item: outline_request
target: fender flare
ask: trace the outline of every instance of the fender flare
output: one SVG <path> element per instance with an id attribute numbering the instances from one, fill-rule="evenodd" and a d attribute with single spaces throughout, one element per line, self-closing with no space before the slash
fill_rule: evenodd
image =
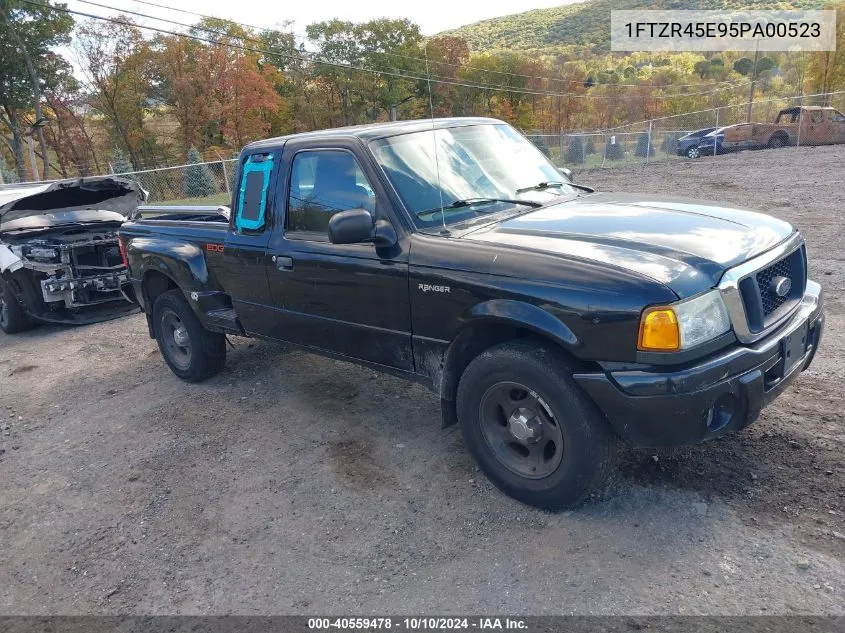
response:
<path id="1" fill-rule="evenodd" d="M 566 348 L 573 348 L 579 346 L 579 340 L 569 327 L 551 313 L 536 305 L 524 301 L 505 299 L 494 299 L 475 305 L 470 311 L 471 318 L 469 322 L 476 322 L 484 320 L 492 320 L 532 330 L 544 336 L 554 340 Z"/>
<path id="2" fill-rule="evenodd" d="M 439 387 L 441 399 L 449 401 L 454 400 L 457 383 L 460 377 L 457 373 L 456 362 L 469 343 L 472 336 L 473 327 L 480 324 L 492 324 L 508 326 L 531 331 L 543 338 L 557 344 L 563 349 L 573 355 L 581 343 L 573 331 L 562 321 L 549 312 L 538 306 L 523 301 L 507 299 L 494 299 L 475 305 L 459 318 L 454 334 L 444 356 L 442 374 Z"/>
<path id="3" fill-rule="evenodd" d="M 143 238 L 135 238 L 128 243 L 128 255 L 131 260 L 139 261 L 138 278 L 142 283 L 149 272 L 154 271 L 162 274 L 174 281 L 178 287 L 185 292 L 206 290 L 209 279 L 209 273 L 203 251 L 191 242 L 175 242 L 171 239 Z"/>
<path id="4" fill-rule="evenodd" d="M 175 242 L 171 239 L 166 240 L 154 238 L 139 237 L 131 240 L 127 246 L 127 254 L 130 261 L 130 269 L 134 271 L 137 265 L 137 276 L 144 303 L 151 335 L 153 331 L 152 320 L 152 306 L 147 293 L 147 280 L 150 273 L 160 274 L 172 281 L 174 285 L 187 295 L 195 291 L 200 292 L 208 290 L 209 274 L 203 251 L 191 242 Z M 194 301 L 187 301 L 201 322 L 205 323 L 205 318 Z"/>

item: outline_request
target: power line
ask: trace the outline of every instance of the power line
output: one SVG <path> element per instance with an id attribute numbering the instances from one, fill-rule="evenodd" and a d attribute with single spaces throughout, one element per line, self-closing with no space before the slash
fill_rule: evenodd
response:
<path id="1" fill-rule="evenodd" d="M 583 85 L 584 81 L 559 78 L 543 75 L 537 76 L 483 68 L 479 67 L 434 60 L 427 60 L 434 64 L 507 76 L 567 83 L 579 85 Z M 207 19 L 217 20 L 250 29 L 267 32 L 280 31 L 276 29 L 257 26 L 174 7 L 170 7 L 148 0 L 131 0 L 137 3 Z M 695 84 L 674 84 L 670 86 L 663 86 L 655 84 L 601 83 L 602 86 L 615 86 L 637 88 L 647 87 L 654 88 L 671 88 L 712 86 L 733 83 L 730 79 L 719 82 L 706 82 Z M 397 53 L 383 52 L 387 56 L 411 60 L 426 63 L 426 59 Z M 135 13 L 131 11 L 97 4 L 88 0 L 76 0 L 76 1 L 118 11 Z M 291 30 L 290 34 L 305 39 L 312 40 L 309 36 L 300 32 L 295 32 Z M 147 18 L 171 22 L 166 19 L 146 15 Z M 200 27 L 190 26 L 189 28 L 202 28 Z"/>
<path id="2" fill-rule="evenodd" d="M 116 7 L 99 3 L 92 0 L 75 0 L 78 2 L 102 8 L 149 19 L 161 21 L 170 24 L 211 34 L 234 38 L 263 45 L 267 45 L 266 41 L 243 35 L 233 35 L 229 33 L 196 25 L 192 25 L 127 9 L 120 9 Z M 258 29 L 267 32 L 271 29 L 262 29 L 233 21 L 217 18 L 180 9 L 173 10 L 210 19 L 218 19 L 227 23 L 250 28 Z M 539 79 L 547 79 L 555 81 L 565 81 L 546 77 L 534 77 L 512 73 L 504 73 L 500 71 L 486 71 L 516 76 Z M 424 62 L 425 59 L 390 53 L 382 53 L 388 56 L 401 58 Z M 436 75 L 429 75 L 426 70 L 426 78 L 451 81 L 453 78 Z M 496 89 L 511 87 L 500 85 L 490 86 Z M 153 6 L 165 8 L 160 5 L 149 2 L 143 2 Z M 471 68 L 457 65 L 447 64 L 464 68 Z M 556 92 L 553 96 L 557 96 Z"/>
<path id="3" fill-rule="evenodd" d="M 133 23 L 135 27 L 154 31 L 159 33 L 188 38 L 212 44 L 227 46 L 278 57 L 312 63 L 379 74 L 395 76 L 410 79 L 425 80 L 430 78 L 396 72 L 392 72 L 382 69 L 374 69 L 316 59 L 316 58 L 270 51 L 202 38 L 186 33 L 181 33 Z M 153 16 L 133 11 L 120 9 L 88 0 L 78 0 L 76 1 L 149 19 L 162 21 L 171 24 L 202 31 L 208 33 L 266 45 L 264 41 L 246 36 L 234 35 L 225 32 Z M 517 93 L 550 96 L 571 96 L 567 94 L 543 91 L 531 91 L 523 89 L 514 89 L 507 86 L 495 85 L 458 83 L 444 77 L 433 75 L 429 77 L 437 83 L 447 83 L 482 89 L 500 90 Z M 50 7 L 55 10 L 71 13 L 115 23 L 120 21 L 112 18 L 56 7 Z M 32 4 L 36 4 L 27 0 L 23 1 Z"/>
<path id="4" fill-rule="evenodd" d="M 227 42 L 217 41 L 195 35 L 129 22 L 133 27 L 163 34 L 186 38 L 214 45 L 222 45 L 230 48 L 309 63 L 324 65 L 344 69 L 421 81 L 430 80 L 434 83 L 479 89 L 531 95 L 588 99 L 619 99 L 618 95 L 585 95 L 526 89 L 518 89 L 505 86 L 481 84 L 456 81 L 437 76 L 423 76 L 334 62 L 273 51 Z M 127 24 L 126 20 L 107 17 L 50 5 L 52 10 L 122 25 Z M 651 99 L 664 99 L 712 94 L 722 89 L 705 92 L 650 96 Z M 25 3 L 41 7 L 46 6 L 31 0 L 21 0 Z M 728 88 L 735 87 L 748 82 L 741 82 L 723 87 Z M 175 23 L 187 28 L 192 28 L 192 26 L 181 23 Z M 154 20 L 159 18 L 138 14 Z M 237 39 L 250 39 L 232 35 Z M 223 34 L 217 30 L 211 33 Z"/>

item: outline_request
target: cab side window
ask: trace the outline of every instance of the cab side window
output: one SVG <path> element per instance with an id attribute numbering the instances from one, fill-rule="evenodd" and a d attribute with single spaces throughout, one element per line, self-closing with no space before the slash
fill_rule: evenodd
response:
<path id="1" fill-rule="evenodd" d="M 375 207 L 375 197 L 372 189 L 354 156 L 348 152 L 337 150 L 302 151 L 295 155 L 292 166 L 287 218 L 287 231 L 327 234 L 329 220 L 335 213 L 354 208 L 363 208 L 373 214 Z"/>
<path id="2" fill-rule="evenodd" d="M 811 114 L 811 122 L 815 124 L 817 124 L 822 123 L 823 119 L 823 113 L 820 111 L 813 111 Z"/>

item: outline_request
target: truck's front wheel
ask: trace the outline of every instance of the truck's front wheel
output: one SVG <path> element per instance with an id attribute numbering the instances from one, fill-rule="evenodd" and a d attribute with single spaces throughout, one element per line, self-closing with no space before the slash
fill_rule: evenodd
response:
<path id="1" fill-rule="evenodd" d="M 185 299 L 181 290 L 175 289 L 163 293 L 155 301 L 153 310 L 154 330 L 160 351 L 166 363 L 178 377 L 189 382 L 199 382 L 217 374 L 224 367 L 226 355 L 225 338 L 223 334 L 210 332 L 203 327 Z"/>
<path id="2" fill-rule="evenodd" d="M 615 466 L 616 440 L 597 408 L 572 380 L 570 368 L 557 352 L 549 347 L 529 342 L 508 342 L 486 350 L 469 364 L 459 383 L 457 403 L 459 419 L 465 444 L 487 476 L 504 492 L 528 504 L 554 510 L 573 507 L 604 487 Z"/>
<path id="3" fill-rule="evenodd" d="M 7 281 L 0 277 L 0 328 L 7 334 L 19 333 L 32 328 L 34 324 L 32 320 L 18 300 Z"/>

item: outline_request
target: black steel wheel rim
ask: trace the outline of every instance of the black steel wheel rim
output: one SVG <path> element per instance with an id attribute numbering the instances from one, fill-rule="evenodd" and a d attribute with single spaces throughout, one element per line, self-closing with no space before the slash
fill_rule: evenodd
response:
<path id="1" fill-rule="evenodd" d="M 503 466 L 519 476 L 531 479 L 541 479 L 549 476 L 557 470 L 563 458 L 564 442 L 561 427 L 548 405 L 537 392 L 516 382 L 504 381 L 492 385 L 484 394 L 479 405 L 479 421 L 483 437 L 495 459 Z"/>
<path id="2" fill-rule="evenodd" d="M 161 317 L 162 342 L 169 360 L 181 370 L 187 370 L 190 366 L 192 355 L 192 345 L 185 326 L 177 313 L 166 308 Z"/>

